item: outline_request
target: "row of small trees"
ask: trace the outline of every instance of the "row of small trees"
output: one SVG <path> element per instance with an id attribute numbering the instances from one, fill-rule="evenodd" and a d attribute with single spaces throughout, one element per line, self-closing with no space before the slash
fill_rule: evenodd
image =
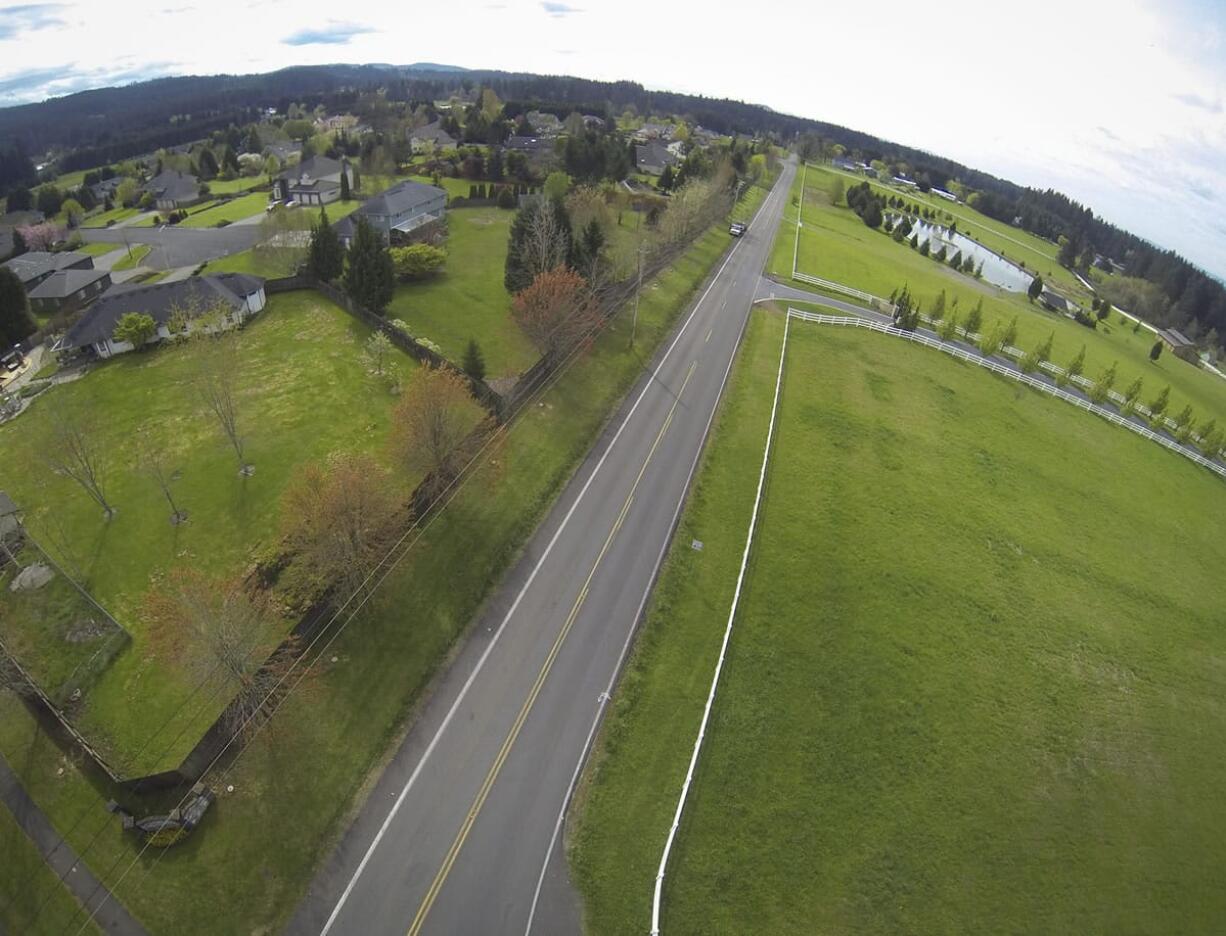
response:
<path id="1" fill-rule="evenodd" d="M 996 321 L 989 330 L 983 327 L 982 297 L 961 322 L 956 311 L 957 297 L 955 297 L 952 314 L 946 314 L 946 291 L 941 290 L 928 317 L 934 324 L 937 335 L 944 341 L 952 341 L 962 337 L 973 341 L 984 356 L 993 356 L 1015 346 L 1018 333 L 1018 316 L 1014 316 L 1006 326 Z M 1209 459 L 1226 455 L 1226 433 L 1219 429 L 1213 417 L 1197 424 L 1191 406 L 1187 404 L 1169 423 L 1166 416 L 1169 405 L 1170 385 L 1164 387 L 1147 405 L 1149 423 L 1155 428 L 1170 432 L 1182 444 L 1194 443 Z M 913 331 L 923 320 L 920 305 L 905 286 L 890 295 L 895 327 Z M 1019 371 L 1025 374 L 1037 373 L 1052 361 L 1054 337 L 1054 331 L 1048 337 L 1017 358 Z M 1085 393 L 1093 403 L 1102 404 L 1109 402 L 1116 384 L 1118 362 L 1114 362 L 1099 374 Z M 1066 386 L 1084 375 L 1086 348 L 1085 344 L 1052 378 L 1058 387 Z M 1142 377 L 1136 377 L 1121 394 L 1120 411 L 1124 417 L 1138 416 L 1144 383 Z M 1151 360 L 1156 360 L 1162 351 L 1160 340 L 1150 352 Z"/>

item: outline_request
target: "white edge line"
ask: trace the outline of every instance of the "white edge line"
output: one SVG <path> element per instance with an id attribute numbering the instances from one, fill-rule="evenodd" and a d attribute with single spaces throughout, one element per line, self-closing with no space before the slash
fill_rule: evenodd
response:
<path id="1" fill-rule="evenodd" d="M 320 934 L 325 936 L 329 933 L 375 850 L 387 831 L 436 746 L 486 662 L 520 603 L 612 450 L 646 394 L 654 385 L 659 373 L 709 293 L 742 244 L 737 242 L 675 336 L 602 455 L 540 557 L 460 691 L 401 791 L 387 816 L 333 909 Z"/>
<path id="2" fill-rule="evenodd" d="M 651 936 L 659 936 L 661 896 L 667 863 L 686 802 L 703 742 L 731 635 L 755 532 L 770 453 L 781 386 L 788 333 L 791 319 L 790 315 L 785 318 L 785 330 L 781 350 L 771 414 L 761 467 L 745 545 L 718 659 L 716 665 L 690 761 L 656 875 L 652 905 Z"/>
<path id="3" fill-rule="evenodd" d="M 749 320 L 747 312 L 727 365 L 698 449 L 691 464 L 682 492 L 672 516 L 667 534 L 655 561 L 653 568 L 607 686 L 598 704 L 597 710 L 559 811 L 549 843 L 546 849 L 534 893 L 525 930 L 525 936 L 530 936 L 545 876 L 572 797 L 595 736 L 609 702 L 652 590 L 657 581 L 658 573 L 675 533 L 680 514 L 687 499 L 694 473 L 701 458 L 731 370 Z M 759 300 L 749 303 L 750 309 Z M 765 199 L 758 212 L 765 207 Z"/>

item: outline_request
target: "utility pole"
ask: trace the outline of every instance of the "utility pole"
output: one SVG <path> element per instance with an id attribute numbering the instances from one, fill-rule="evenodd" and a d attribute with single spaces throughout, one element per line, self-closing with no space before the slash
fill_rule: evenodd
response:
<path id="1" fill-rule="evenodd" d="M 636 251 L 637 257 L 637 276 L 635 298 L 632 325 L 632 332 L 630 338 L 630 347 L 633 348 L 635 340 L 637 328 L 637 320 L 639 308 L 639 303 L 642 281 L 642 254 L 641 233 L 640 236 L 640 242 Z"/>

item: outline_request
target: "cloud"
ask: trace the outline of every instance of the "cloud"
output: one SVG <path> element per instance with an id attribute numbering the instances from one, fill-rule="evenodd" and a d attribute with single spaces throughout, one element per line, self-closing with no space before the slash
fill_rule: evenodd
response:
<path id="1" fill-rule="evenodd" d="M 1187 92 L 1185 93 L 1177 93 L 1172 95 L 1175 99 L 1188 106 L 1206 111 L 1211 114 L 1222 114 L 1223 106 L 1220 99 L 1209 100 L 1193 92 Z"/>
<path id="2" fill-rule="evenodd" d="M 555 0 L 543 0 L 541 6 L 549 16 L 557 18 L 563 17 L 567 15 L 584 12 L 583 10 Z"/>
<path id="3" fill-rule="evenodd" d="M 61 67 L 41 69 L 29 69 L 12 74 L 0 80 L 0 98 L 15 96 L 20 96 L 22 92 L 27 92 L 41 87 L 58 78 L 63 76 L 65 70 Z"/>
<path id="4" fill-rule="evenodd" d="M 1216 201 L 1216 194 L 1212 189 L 1205 185 L 1197 183 L 1190 183 L 1189 190 L 1204 201 L 1212 202 Z"/>
<path id="5" fill-rule="evenodd" d="M 1107 128 L 1103 126 L 1097 126 L 1096 129 L 1104 136 L 1113 141 L 1119 142 L 1120 138 L 1117 135 Z"/>
<path id="6" fill-rule="evenodd" d="M 294 46 L 319 45 L 339 45 L 348 44 L 353 37 L 358 35 L 376 32 L 372 27 L 356 24 L 330 22 L 327 26 L 320 28 L 309 28 L 303 29 L 280 40 L 284 44 Z"/>
<path id="7" fill-rule="evenodd" d="M 53 26 L 65 25 L 63 21 L 57 14 L 64 8 L 64 4 L 54 3 L 15 5 L 0 9 L 0 41 L 14 39 L 24 32 L 39 30 Z"/>

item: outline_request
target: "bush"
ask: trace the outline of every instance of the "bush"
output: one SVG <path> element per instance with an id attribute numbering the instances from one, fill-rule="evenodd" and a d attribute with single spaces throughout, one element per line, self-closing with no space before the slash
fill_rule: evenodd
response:
<path id="1" fill-rule="evenodd" d="M 397 275 L 403 280 L 416 280 L 423 279 L 438 272 L 445 263 L 447 255 L 444 249 L 424 243 L 419 243 L 390 250 L 393 266 Z"/>

